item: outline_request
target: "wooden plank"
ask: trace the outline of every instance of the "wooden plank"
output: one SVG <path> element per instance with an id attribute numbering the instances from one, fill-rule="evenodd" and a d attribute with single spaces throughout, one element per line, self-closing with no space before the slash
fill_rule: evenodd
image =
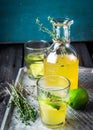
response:
<path id="1" fill-rule="evenodd" d="M 2 79 L 4 81 L 10 81 L 15 80 L 17 73 L 20 67 L 22 67 L 23 63 L 23 45 L 19 45 L 21 44 L 17 45 L 4 45 L 0 46 L 0 73 L 3 75 L 0 75 L 0 79 Z"/>
<path id="2" fill-rule="evenodd" d="M 85 43 L 84 42 L 80 43 L 75 42 L 77 43 L 72 43 L 72 44 L 75 48 L 76 49 L 79 56 L 79 64 L 80 66 L 89 67 L 93 67 L 93 62 L 91 58 L 87 47 Z"/>
<path id="3" fill-rule="evenodd" d="M 13 81 L 15 81 L 15 79 L 17 75 L 19 68 L 23 66 L 23 45 L 21 44 L 14 44 L 16 45 L 10 44 L 3 44 L 5 45 L 0 45 L 0 85 L 3 84 L 4 89 L 6 86 L 6 82 L 10 82 L 9 83 Z M 3 117 L 6 107 L 9 97 L 6 96 L 3 101 L 0 102 L 0 124 L 1 124 Z"/>

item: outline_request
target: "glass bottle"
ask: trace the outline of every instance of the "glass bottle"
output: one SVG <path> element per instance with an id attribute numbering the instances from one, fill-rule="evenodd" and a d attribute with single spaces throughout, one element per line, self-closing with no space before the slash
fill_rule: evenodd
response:
<path id="1" fill-rule="evenodd" d="M 76 89 L 78 86 L 78 71 L 79 61 L 78 56 L 75 49 L 71 46 L 70 41 L 70 27 L 72 23 L 73 25 L 73 20 L 67 19 L 55 19 L 52 21 L 53 27 L 53 31 L 55 35 L 54 40 L 53 38 L 53 43 L 50 48 L 50 49 L 45 59 L 44 66 L 45 64 L 45 73 L 43 74 L 47 75 L 51 75 L 50 74 L 63 76 L 67 77 L 70 80 L 71 84 L 71 88 L 69 89 Z"/>

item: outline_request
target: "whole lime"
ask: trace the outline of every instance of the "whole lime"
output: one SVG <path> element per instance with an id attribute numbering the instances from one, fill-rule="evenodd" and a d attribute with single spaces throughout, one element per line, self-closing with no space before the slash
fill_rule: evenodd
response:
<path id="1" fill-rule="evenodd" d="M 76 89 L 70 90 L 69 104 L 72 108 L 77 110 L 82 109 L 85 107 L 89 100 L 89 96 L 87 90 L 83 88 L 78 88 Z"/>

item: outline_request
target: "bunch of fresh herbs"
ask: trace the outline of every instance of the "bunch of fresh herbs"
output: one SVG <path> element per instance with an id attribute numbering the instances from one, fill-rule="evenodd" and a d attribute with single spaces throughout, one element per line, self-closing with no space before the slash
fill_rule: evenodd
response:
<path id="1" fill-rule="evenodd" d="M 10 84 L 8 83 L 10 89 L 8 89 L 8 93 L 10 94 L 12 100 L 12 104 L 13 102 L 15 106 L 17 106 L 18 111 L 20 114 L 20 118 L 24 124 L 25 123 L 27 125 L 28 125 L 30 120 L 34 122 L 36 120 L 37 114 L 38 113 L 36 109 L 30 104 L 29 103 L 28 101 L 24 96 L 22 92 L 22 89 L 19 89 L 22 87 L 16 87 L 12 84 Z"/>

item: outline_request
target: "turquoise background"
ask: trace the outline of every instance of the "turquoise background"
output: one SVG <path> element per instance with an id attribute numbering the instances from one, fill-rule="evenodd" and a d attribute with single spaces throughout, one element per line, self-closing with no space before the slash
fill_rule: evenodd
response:
<path id="1" fill-rule="evenodd" d="M 39 31 L 38 30 L 38 26 L 35 24 L 35 20 L 38 16 L 43 24 L 44 23 L 45 26 L 51 29 L 51 27 L 49 23 L 49 21 L 47 21 L 47 17 L 50 16 L 54 18 L 63 17 L 67 17 L 74 20 L 74 24 L 71 27 L 71 40 L 74 41 L 93 41 L 93 0 L 0 0 L 0 42 L 24 42 L 30 40 L 43 39 L 47 40 L 51 40 L 51 38 L 46 34 Z"/>

